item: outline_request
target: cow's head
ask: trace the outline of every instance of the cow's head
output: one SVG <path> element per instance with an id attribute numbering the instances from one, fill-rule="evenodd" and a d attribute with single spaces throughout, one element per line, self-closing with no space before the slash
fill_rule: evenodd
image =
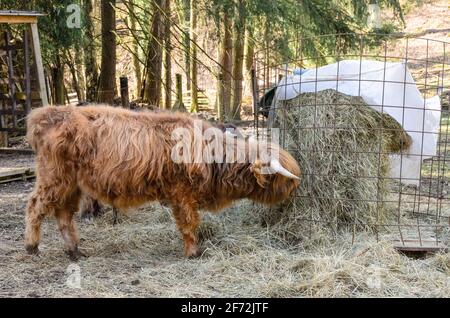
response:
<path id="1" fill-rule="evenodd" d="M 300 169 L 296 160 L 286 151 L 272 144 L 269 146 L 276 150 L 277 156 L 271 157 L 265 160 L 257 159 L 251 165 L 251 170 L 254 180 L 254 189 L 250 195 L 250 199 L 254 201 L 266 204 L 273 204 L 284 201 L 291 196 L 293 192 L 298 186 L 300 182 Z"/>

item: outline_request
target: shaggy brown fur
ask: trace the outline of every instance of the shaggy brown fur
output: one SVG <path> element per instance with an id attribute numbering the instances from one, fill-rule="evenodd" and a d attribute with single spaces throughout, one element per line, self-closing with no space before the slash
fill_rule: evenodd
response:
<path id="1" fill-rule="evenodd" d="M 90 221 L 94 218 L 99 216 L 102 214 L 103 210 L 99 202 L 90 197 L 86 195 L 83 195 L 80 204 L 80 209 L 81 217 L 86 220 Z M 221 130 L 224 134 L 227 130 L 236 135 L 237 137 L 244 138 L 244 137 L 239 130 L 234 124 L 218 122 L 213 124 L 213 126 Z M 118 218 L 118 210 L 115 208 L 113 208 L 114 218 L 114 226 L 117 222 Z"/>
<path id="2" fill-rule="evenodd" d="M 175 163 L 171 158 L 171 152 L 177 141 L 172 139 L 171 134 L 174 129 L 182 127 L 194 131 L 194 118 L 182 113 L 160 113 L 142 112 L 138 113 L 123 109 L 104 106 L 91 106 L 85 107 L 62 106 L 39 108 L 31 112 L 27 121 L 27 137 L 37 156 L 37 178 L 35 188 L 28 202 L 26 221 L 26 250 L 31 253 L 37 253 L 40 236 L 40 228 L 43 217 L 52 215 L 56 218 L 69 255 L 73 260 L 82 255 L 78 249 L 78 238 L 73 216 L 78 209 L 81 194 L 85 194 L 98 201 L 112 205 L 122 211 L 156 199 L 171 206 L 178 227 L 183 236 L 186 257 L 199 255 L 195 233 L 200 221 L 198 210 L 218 211 L 238 199 L 249 198 L 255 201 L 270 204 L 286 199 L 298 185 L 299 181 L 277 174 L 273 175 L 261 174 L 262 161 L 239 163 Z M 300 170 L 296 161 L 285 150 L 280 150 L 280 161 L 284 168 L 299 177 Z M 244 141 L 227 150 L 232 151 L 244 146 L 250 149 L 259 145 L 255 142 Z M 212 126 L 204 122 L 203 130 Z"/>

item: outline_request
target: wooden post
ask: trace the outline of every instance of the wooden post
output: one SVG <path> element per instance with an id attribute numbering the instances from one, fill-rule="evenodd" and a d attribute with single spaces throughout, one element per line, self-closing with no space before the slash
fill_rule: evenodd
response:
<path id="1" fill-rule="evenodd" d="M 9 31 L 6 31 L 4 41 L 5 39 L 5 43 L 7 54 L 8 79 L 9 87 L 9 91 L 11 102 L 12 110 L 13 128 L 16 128 L 17 123 L 16 110 L 16 93 L 14 79 L 13 58 L 12 51 L 13 49 L 10 42 L 11 42 L 11 36 Z"/>
<path id="2" fill-rule="evenodd" d="M 7 131 L 2 131 L 2 128 L 6 128 L 6 121 L 4 116 L 5 115 L 0 112 L 0 147 L 7 147 L 8 145 L 8 135 Z M 5 99 L 0 99 L 1 103 L 1 106 L 0 111 L 2 110 L 6 110 L 6 105 Z M 3 93 L 1 92 L 0 92 L 1 95 Z"/>
<path id="3" fill-rule="evenodd" d="M 39 38 L 37 23 L 31 23 L 30 25 L 31 27 L 32 43 L 34 55 L 34 59 L 36 66 L 38 79 L 38 83 L 41 101 L 43 106 L 47 106 L 48 102 L 45 81 L 44 70 L 42 60 Z"/>
<path id="4" fill-rule="evenodd" d="M 2 131 L 2 128 L 6 128 L 6 120 L 5 122 L 4 117 L 1 113 L 0 116 L 0 147 L 4 148 L 8 147 L 8 135 L 7 131 Z M 3 102 L 2 109 L 3 110 L 5 109 L 4 105 L 5 106 Z"/>
<path id="5" fill-rule="evenodd" d="M 120 91 L 122 107 L 126 108 L 130 108 L 129 97 L 128 82 L 128 78 L 126 77 L 120 77 Z"/>
<path id="6" fill-rule="evenodd" d="M 176 100 L 174 105 L 172 109 L 176 111 L 187 111 L 183 102 L 182 83 L 182 75 L 180 74 L 176 74 Z"/>
<path id="7" fill-rule="evenodd" d="M 25 92 L 26 96 L 25 109 L 27 115 L 30 112 L 31 108 L 31 93 L 30 64 L 30 60 L 29 51 L 30 53 L 29 44 L 29 31 L 25 28 L 24 35 L 24 51 L 25 59 L 24 57 L 25 70 L 24 68 L 25 77 L 24 82 L 25 80 Z"/>
<path id="8" fill-rule="evenodd" d="M 251 72 L 252 90 L 252 92 L 253 110 L 255 118 L 257 117 L 259 112 L 258 97 L 258 91 L 257 82 L 256 73 L 255 69 L 252 69 Z"/>
<path id="9" fill-rule="evenodd" d="M 45 76 L 45 81 L 47 96 L 47 98 L 51 105 L 53 105 L 52 90 L 50 82 L 50 80 L 49 76 Z"/>

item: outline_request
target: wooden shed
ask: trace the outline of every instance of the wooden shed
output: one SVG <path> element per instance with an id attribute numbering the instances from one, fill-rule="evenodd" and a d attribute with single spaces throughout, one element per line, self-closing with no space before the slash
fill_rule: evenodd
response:
<path id="1" fill-rule="evenodd" d="M 9 10 L 4 11 L 0 10 L 0 147 L 7 145 L 7 133 L 24 132 L 24 119 L 33 106 L 40 105 L 48 105 L 48 99 L 41 53 L 37 22 L 39 16 L 44 15 L 36 12 Z"/>

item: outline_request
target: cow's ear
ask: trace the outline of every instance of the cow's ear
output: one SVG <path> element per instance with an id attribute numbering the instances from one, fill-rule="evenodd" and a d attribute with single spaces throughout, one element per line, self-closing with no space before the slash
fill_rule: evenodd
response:
<path id="1" fill-rule="evenodd" d="M 264 174 L 263 171 L 263 165 L 261 160 L 258 159 L 257 158 L 253 164 L 252 163 L 251 170 L 257 182 L 260 187 L 265 188 L 267 183 L 267 174 Z"/>

